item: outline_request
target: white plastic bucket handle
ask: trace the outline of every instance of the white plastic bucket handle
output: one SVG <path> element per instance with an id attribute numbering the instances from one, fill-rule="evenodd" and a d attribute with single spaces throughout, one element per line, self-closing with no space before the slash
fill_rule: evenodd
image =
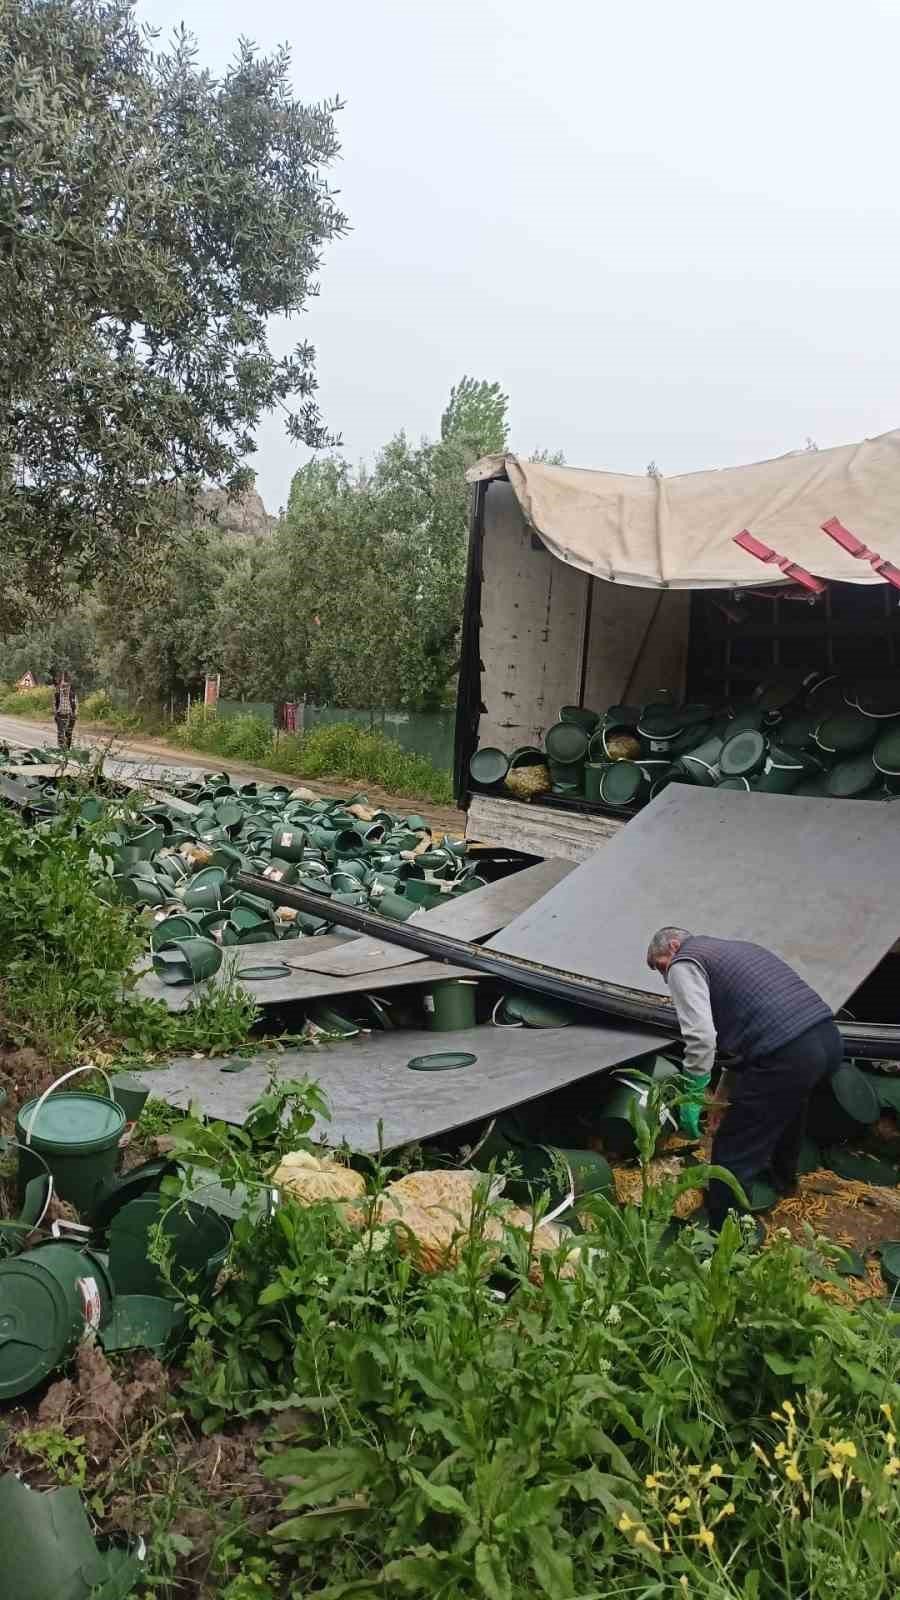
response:
<path id="1" fill-rule="evenodd" d="M 88 1064 L 72 1069 L 64 1074 L 46 1089 L 37 1102 L 30 1116 L 26 1133 L 26 1147 L 31 1147 L 33 1129 L 35 1121 L 48 1097 L 58 1088 L 73 1077 L 86 1072 L 99 1072 L 106 1084 L 110 1101 L 115 1104 L 115 1100 L 111 1081 L 105 1070 L 92 1064 Z"/>

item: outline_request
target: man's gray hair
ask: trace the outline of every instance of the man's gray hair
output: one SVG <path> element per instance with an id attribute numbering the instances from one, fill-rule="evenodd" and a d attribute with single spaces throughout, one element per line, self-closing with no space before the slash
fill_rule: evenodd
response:
<path id="1" fill-rule="evenodd" d="M 673 926 L 664 926 L 656 931 L 652 937 L 648 946 L 647 957 L 648 962 L 660 956 L 667 954 L 669 945 L 672 940 L 684 941 L 692 936 L 690 932 L 684 928 Z"/>

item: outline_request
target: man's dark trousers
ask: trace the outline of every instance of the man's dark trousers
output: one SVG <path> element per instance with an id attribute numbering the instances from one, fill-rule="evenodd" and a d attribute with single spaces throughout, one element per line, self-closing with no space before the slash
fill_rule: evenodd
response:
<path id="1" fill-rule="evenodd" d="M 730 1102 L 713 1140 L 711 1161 L 731 1171 L 746 1191 L 753 1180 L 769 1169 L 778 1188 L 787 1190 L 796 1182 L 799 1154 L 806 1127 L 809 1096 L 818 1083 L 838 1069 L 842 1058 L 842 1039 L 834 1021 L 822 1021 L 767 1056 L 756 1059 L 731 1075 Z M 706 1201 L 710 1227 L 717 1232 L 736 1201 L 729 1187 L 720 1180 L 711 1180 Z"/>

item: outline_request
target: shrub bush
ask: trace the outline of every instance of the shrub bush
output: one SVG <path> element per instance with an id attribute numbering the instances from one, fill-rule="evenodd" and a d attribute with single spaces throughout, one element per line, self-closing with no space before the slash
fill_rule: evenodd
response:
<path id="1" fill-rule="evenodd" d="M 52 716 L 53 708 L 53 687 L 49 685 L 40 685 L 32 689 L 17 690 L 13 688 L 5 691 L 0 699 L 0 711 L 11 715 L 15 714 L 43 719 Z"/>
<path id="2" fill-rule="evenodd" d="M 299 737 L 275 732 L 264 719 L 250 714 L 225 719 L 203 706 L 195 706 L 171 734 L 175 743 L 184 748 L 250 762 L 296 778 L 335 778 L 349 783 L 373 783 L 392 793 L 450 806 L 454 800 L 450 775 L 434 767 L 429 758 L 405 751 L 397 742 L 378 732 L 343 723 L 319 727 Z"/>
<path id="3" fill-rule="evenodd" d="M 86 721 L 101 723 L 116 723 L 121 720 L 122 713 L 104 689 L 98 689 L 87 696 L 80 702 L 80 715 Z"/>

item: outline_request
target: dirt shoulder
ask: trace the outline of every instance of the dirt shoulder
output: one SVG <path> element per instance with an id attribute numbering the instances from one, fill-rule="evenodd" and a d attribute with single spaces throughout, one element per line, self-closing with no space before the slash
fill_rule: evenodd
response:
<path id="1" fill-rule="evenodd" d="M 438 830 L 461 836 L 465 829 L 465 813 L 452 807 L 441 807 L 412 797 L 394 794 L 367 782 L 352 784 L 325 776 L 315 779 L 297 778 L 231 758 L 223 758 L 173 745 L 163 739 L 144 735 L 122 738 L 115 735 L 114 731 L 101 725 L 79 723 L 79 735 L 87 735 L 83 742 L 94 745 L 110 742 L 111 754 L 126 757 L 144 757 L 181 766 L 217 771 L 226 765 L 228 771 L 245 779 L 305 787 L 320 795 L 350 797 L 364 792 L 373 805 L 390 810 L 420 814 Z M 24 719 L 5 713 L 0 718 L 0 739 L 4 738 L 4 724 L 9 724 L 9 736 L 27 740 L 33 737 L 44 738 L 53 727 L 52 720 Z"/>

